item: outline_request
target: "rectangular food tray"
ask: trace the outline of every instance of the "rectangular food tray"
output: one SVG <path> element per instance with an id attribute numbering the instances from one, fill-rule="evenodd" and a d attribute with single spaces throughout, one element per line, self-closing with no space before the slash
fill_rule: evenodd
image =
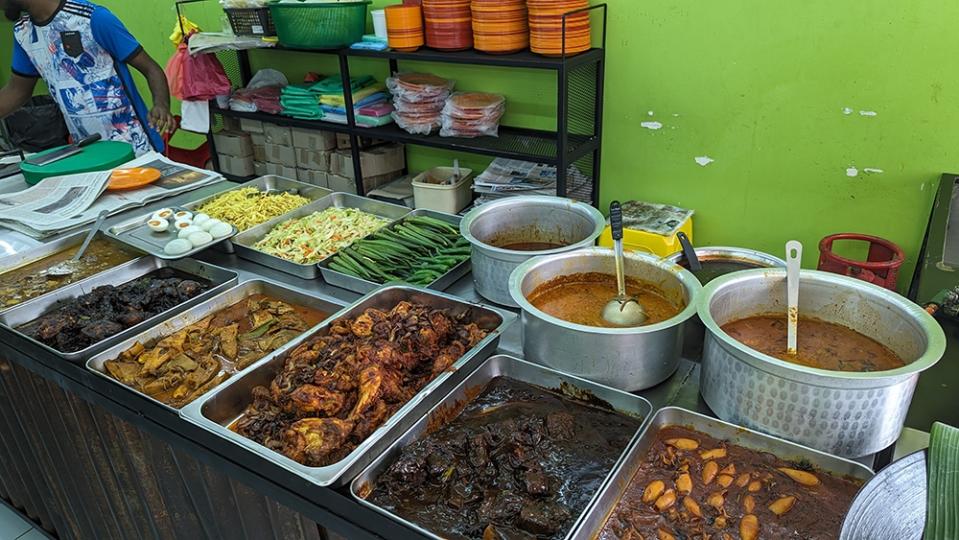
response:
<path id="1" fill-rule="evenodd" d="M 281 191 L 303 196 L 311 201 L 319 200 L 333 193 L 332 190 L 308 184 L 277 175 L 265 175 L 247 182 L 239 184 L 213 195 L 207 196 L 182 206 L 192 212 L 207 203 L 231 191 L 250 187 L 254 187 L 265 192 Z M 232 241 L 226 241 L 215 244 L 215 249 L 230 254 L 236 253 Z"/>
<path id="2" fill-rule="evenodd" d="M 164 249 L 167 243 L 177 238 L 177 232 L 171 228 L 165 232 L 155 232 L 150 229 L 147 224 L 151 217 L 151 213 L 138 213 L 133 209 L 135 216 L 124 220 L 108 228 L 106 232 L 107 236 L 134 248 L 154 256 L 160 259 L 171 260 L 177 260 L 191 257 L 213 246 L 226 242 L 238 233 L 237 228 L 232 226 L 231 234 L 219 240 L 215 240 L 211 243 L 194 248 L 180 255 L 171 256 L 166 253 Z"/>
<path id="3" fill-rule="evenodd" d="M 316 279 L 321 275 L 318 263 L 298 264 L 282 258 L 267 254 L 252 247 L 263 238 L 279 224 L 292 219 L 301 218 L 317 212 L 321 212 L 331 207 L 342 208 L 353 208 L 394 221 L 411 213 L 409 208 L 345 193 L 334 193 L 291 212 L 245 231 L 234 237 L 233 244 L 239 257 L 305 279 Z"/>
<path id="4" fill-rule="evenodd" d="M 104 364 L 109 360 L 115 359 L 139 342 L 143 344 L 169 336 L 221 310 L 229 307 L 253 295 L 262 294 L 290 304 L 310 308 L 333 315 L 341 310 L 345 304 L 338 300 L 327 297 L 320 297 L 290 288 L 268 280 L 258 279 L 244 282 L 231 289 L 201 303 L 174 317 L 120 343 L 89 359 L 86 364 L 87 368 L 106 379 L 155 403 L 174 412 L 179 410 L 116 380 L 107 373 Z M 258 364 L 258 360 L 232 377 L 240 376 Z M 289 343 L 277 349 L 274 353 L 282 351 Z M 312 328 L 303 333 L 312 332 Z"/>
<path id="5" fill-rule="evenodd" d="M 323 278 L 328 284 L 363 294 L 370 292 L 381 286 L 380 284 L 340 272 L 329 267 L 332 256 L 319 264 Z M 444 291 L 470 272 L 471 266 L 471 259 L 467 259 L 427 286 L 428 289 Z M 417 209 L 387 227 L 391 229 L 411 217 L 426 216 L 446 222 L 458 228 L 463 217 L 425 209 Z"/>
<path id="6" fill-rule="evenodd" d="M 367 465 L 417 419 L 469 373 L 469 369 L 496 350 L 502 331 L 516 319 L 512 314 L 489 307 L 469 303 L 449 295 L 408 286 L 387 286 L 367 295 L 329 319 L 315 331 L 304 334 L 279 351 L 257 363 L 243 375 L 231 379 L 216 389 L 183 408 L 180 413 L 182 417 L 315 484 L 322 486 L 344 486 L 353 476 Z M 333 320 L 357 317 L 370 307 L 389 311 L 402 300 L 451 311 L 451 315 L 467 314 L 467 321 L 475 323 L 489 332 L 488 336 L 465 354 L 445 372 L 429 383 L 346 457 L 338 463 L 323 467 L 308 467 L 265 447 L 230 430 L 228 426 L 238 419 L 251 401 L 251 390 L 257 386 L 268 386 L 282 367 L 290 351 L 303 342 L 315 336 L 327 334 Z"/>
<path id="7" fill-rule="evenodd" d="M 0 275 L 39 261 L 79 245 L 83 242 L 89 231 L 83 230 L 15 254 L 0 258 Z M 0 305 L 0 314 L 27 302 L 8 307 Z M 75 285 L 99 275 L 95 274 L 70 284 Z M 102 272 L 109 271 L 132 263 L 132 260 Z M 28 301 L 32 301 L 52 293 L 59 289 L 55 289 Z M 97 233 L 94 240 L 107 238 L 101 233 Z M 132 254 L 136 254 L 135 250 L 129 250 Z"/>
<path id="8" fill-rule="evenodd" d="M 642 435 L 616 470 L 612 478 L 604 487 L 589 509 L 573 536 L 573 540 L 590 540 L 596 538 L 613 512 L 647 454 L 661 428 L 671 425 L 687 427 L 721 440 L 750 449 L 770 453 L 784 460 L 805 460 L 825 472 L 867 481 L 875 475 L 870 469 L 859 463 L 832 455 L 691 411 L 675 407 L 667 407 L 659 410 L 646 427 Z"/>
<path id="9" fill-rule="evenodd" d="M 400 456 L 405 448 L 430 434 L 430 428 L 444 425 L 452 420 L 448 411 L 469 402 L 496 377 L 504 377 L 548 389 L 556 390 L 566 384 L 579 391 L 584 391 L 610 404 L 616 411 L 640 419 L 644 425 L 652 413 L 652 405 L 644 398 L 506 355 L 497 355 L 488 359 L 459 384 L 362 472 L 358 475 L 351 485 L 351 494 L 362 504 L 408 527 L 429 538 L 439 540 L 443 538 L 435 533 L 368 501 L 366 497 L 372 492 L 379 478 Z M 629 449 L 634 444 L 642 431 L 641 427 L 624 449 L 618 461 L 602 484 L 603 486 L 614 473 Z M 567 537 L 571 535 L 579 521 L 599 494 L 598 491 L 580 516 L 576 517 Z"/>
<path id="10" fill-rule="evenodd" d="M 143 257 L 129 263 L 23 303 L 0 315 L 0 324 L 21 337 L 59 357 L 76 362 L 82 361 L 150 328 L 166 319 L 182 312 L 228 289 L 237 282 L 237 273 L 210 264 L 190 259 L 168 261 L 152 257 Z M 79 351 L 71 353 L 61 352 L 18 331 L 17 327 L 27 324 L 60 307 L 61 302 L 72 300 L 101 286 L 125 284 L 166 266 L 211 282 L 211 288 L 186 302 L 148 319 L 109 338 Z"/>

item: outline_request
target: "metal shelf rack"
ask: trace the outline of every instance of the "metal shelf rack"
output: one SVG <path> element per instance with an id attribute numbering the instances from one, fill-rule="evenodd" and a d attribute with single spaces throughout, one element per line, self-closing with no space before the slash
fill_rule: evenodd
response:
<path id="1" fill-rule="evenodd" d="M 445 52 L 423 49 L 413 52 L 353 50 L 348 48 L 336 50 L 306 50 L 279 46 L 274 48 L 256 50 L 277 52 L 294 51 L 337 56 L 339 65 L 339 73 L 344 82 L 347 124 L 294 119 L 280 115 L 235 112 L 212 105 L 211 113 L 225 117 L 253 119 L 298 128 L 323 130 L 347 134 L 351 139 L 351 155 L 356 179 L 363 179 L 360 161 L 359 137 L 367 137 L 408 144 L 547 164 L 557 167 L 557 194 L 598 204 L 600 183 L 607 5 L 602 3 L 566 14 L 595 11 L 602 20 L 601 46 L 574 56 L 545 57 L 526 51 L 508 55 L 491 55 L 476 51 Z M 500 126 L 499 137 L 459 138 L 409 134 L 394 124 L 370 128 L 357 126 L 354 116 L 352 91 L 346 82 L 350 79 L 350 62 L 351 58 L 372 58 L 388 61 L 391 74 L 400 72 L 400 62 L 427 62 L 482 66 L 510 69 L 535 69 L 555 72 L 557 97 L 556 128 L 552 130 L 538 130 L 509 126 Z M 239 85 L 245 86 L 253 76 L 249 51 L 235 51 Z M 356 182 L 357 194 L 364 195 L 363 181 Z M 215 146 L 211 135 L 210 142 L 216 160 Z M 577 182 L 569 182 L 572 176 Z"/>

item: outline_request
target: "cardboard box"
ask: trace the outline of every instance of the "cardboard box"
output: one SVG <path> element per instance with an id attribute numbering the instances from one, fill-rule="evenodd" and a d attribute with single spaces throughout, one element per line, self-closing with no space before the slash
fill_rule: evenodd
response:
<path id="1" fill-rule="evenodd" d="M 335 192 L 340 192 L 356 194 L 357 192 L 355 184 L 353 180 L 339 175 L 331 174 L 328 177 L 328 188 L 333 190 Z"/>
<path id="2" fill-rule="evenodd" d="M 268 173 L 267 164 L 264 162 L 254 161 L 254 165 L 255 175 L 258 177 L 266 176 Z"/>
<path id="3" fill-rule="evenodd" d="M 267 160 L 265 147 L 266 143 L 266 138 L 265 134 L 259 133 L 250 134 L 253 145 L 253 155 L 255 161 L 266 162 Z"/>
<path id="4" fill-rule="evenodd" d="M 366 149 L 377 145 L 386 143 L 388 141 L 367 137 L 359 137 L 358 140 L 360 149 Z M 350 137 L 348 134 L 338 133 L 336 136 L 337 148 L 349 150 L 351 147 Z"/>
<path id="5" fill-rule="evenodd" d="M 250 133 L 258 133 L 262 134 L 264 131 L 264 126 L 263 122 L 255 120 L 243 119 L 239 119 L 239 125 L 241 130 Z"/>
<path id="6" fill-rule="evenodd" d="M 328 172 L 305 169 L 297 169 L 297 179 L 302 182 L 326 188 L 329 186 Z"/>
<path id="7" fill-rule="evenodd" d="M 406 166 L 405 149 L 403 144 L 394 143 L 375 147 L 360 152 L 360 163 L 362 175 L 366 178 L 376 177 L 403 170 Z M 349 178 L 354 178 L 354 173 L 351 152 L 339 150 L 331 156 L 330 171 L 335 174 Z"/>
<path id="8" fill-rule="evenodd" d="M 294 148 L 296 155 L 296 166 L 300 169 L 306 169 L 326 172 L 330 170 L 330 164 L 331 152 L 322 150 L 318 151 L 304 148 Z"/>
<path id="9" fill-rule="evenodd" d="M 253 147 L 252 140 L 249 134 L 238 131 L 228 131 L 224 130 L 214 134 L 213 137 L 216 150 L 219 155 L 238 157 L 247 157 L 253 155 Z"/>
<path id="10" fill-rule="evenodd" d="M 279 126 L 272 124 L 264 123 L 264 129 L 263 131 L 267 144 L 281 145 L 288 146 L 292 146 L 293 140 L 292 132 L 291 128 L 283 126 Z"/>
<path id="11" fill-rule="evenodd" d="M 314 150 L 332 150 L 337 147 L 336 134 L 332 132 L 314 130 L 298 128 L 292 128 L 293 146 L 297 148 L 302 148 Z"/>
<path id="12" fill-rule="evenodd" d="M 354 180 L 350 178 L 340 175 L 328 174 L 328 188 L 334 191 L 357 194 L 356 187 Z M 365 193 L 374 190 L 394 180 L 402 175 L 402 171 L 395 171 L 382 175 L 368 177 L 364 177 L 363 183 Z"/>
<path id="13" fill-rule="evenodd" d="M 249 177 L 255 174 L 254 162 L 252 156 L 239 157 L 219 154 L 219 171 L 225 174 L 240 177 Z"/>
<path id="14" fill-rule="evenodd" d="M 269 143 L 263 146 L 266 154 L 266 162 L 292 168 L 296 168 L 296 152 L 292 146 L 286 146 Z"/>
<path id="15" fill-rule="evenodd" d="M 223 130 L 238 131 L 242 131 L 240 123 L 240 119 L 234 117 L 228 116 L 222 116 Z"/>
<path id="16" fill-rule="evenodd" d="M 273 163 L 265 163 L 265 169 L 266 171 L 264 175 L 273 175 L 285 178 L 292 179 L 297 179 L 297 170 L 293 167 L 289 167 Z"/>
<path id="17" fill-rule="evenodd" d="M 263 146 L 267 144 L 266 135 L 262 133 L 251 133 L 250 135 L 252 142 L 254 146 Z"/>

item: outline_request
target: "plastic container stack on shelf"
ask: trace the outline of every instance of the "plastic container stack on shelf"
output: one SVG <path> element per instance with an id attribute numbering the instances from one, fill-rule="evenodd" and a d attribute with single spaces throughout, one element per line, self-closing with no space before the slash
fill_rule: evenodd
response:
<path id="1" fill-rule="evenodd" d="M 528 14 L 525 0 L 472 0 L 471 8 L 474 46 L 477 50 L 492 54 L 508 54 L 525 50 L 529 45 L 529 37 Z"/>
<path id="2" fill-rule="evenodd" d="M 427 46 L 433 49 L 451 51 L 465 50 L 473 47 L 473 39 L 471 21 L 470 0 L 423 0 L 422 7 L 425 24 Z"/>
<path id="3" fill-rule="evenodd" d="M 442 123 L 440 135 L 446 137 L 463 137 L 498 136 L 499 122 L 505 112 L 505 97 L 500 95 L 475 92 L 458 92 L 451 95 L 447 101 L 442 112 Z"/>
<path id="4" fill-rule="evenodd" d="M 422 9 L 419 5 L 392 5 L 385 8 L 385 13 L 388 36 L 388 43 L 391 48 L 403 52 L 414 52 L 424 44 Z"/>
<path id="5" fill-rule="evenodd" d="M 533 52 L 547 56 L 557 56 L 577 54 L 589 50 L 591 46 L 591 30 L 589 12 L 584 12 L 567 16 L 565 20 L 565 46 L 563 41 L 564 25 L 564 14 L 589 7 L 588 0 L 528 0 L 530 35 L 530 47 Z"/>
<path id="6" fill-rule="evenodd" d="M 441 114 L 453 88 L 454 82 L 430 74 L 416 73 L 404 73 L 387 79 L 387 87 L 394 97 L 394 108 L 393 117 L 399 127 L 410 133 L 426 135 L 441 127 Z"/>

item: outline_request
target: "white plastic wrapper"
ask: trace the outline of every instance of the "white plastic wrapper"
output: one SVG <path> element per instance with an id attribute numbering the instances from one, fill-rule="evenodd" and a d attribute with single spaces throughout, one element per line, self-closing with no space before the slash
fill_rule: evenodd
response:
<path id="1" fill-rule="evenodd" d="M 497 137 L 500 120 L 505 113 L 505 97 L 493 94 L 469 92 L 471 93 L 454 93 L 447 101 L 442 112 L 440 135 L 444 137 L 471 137 L 490 136 Z"/>

